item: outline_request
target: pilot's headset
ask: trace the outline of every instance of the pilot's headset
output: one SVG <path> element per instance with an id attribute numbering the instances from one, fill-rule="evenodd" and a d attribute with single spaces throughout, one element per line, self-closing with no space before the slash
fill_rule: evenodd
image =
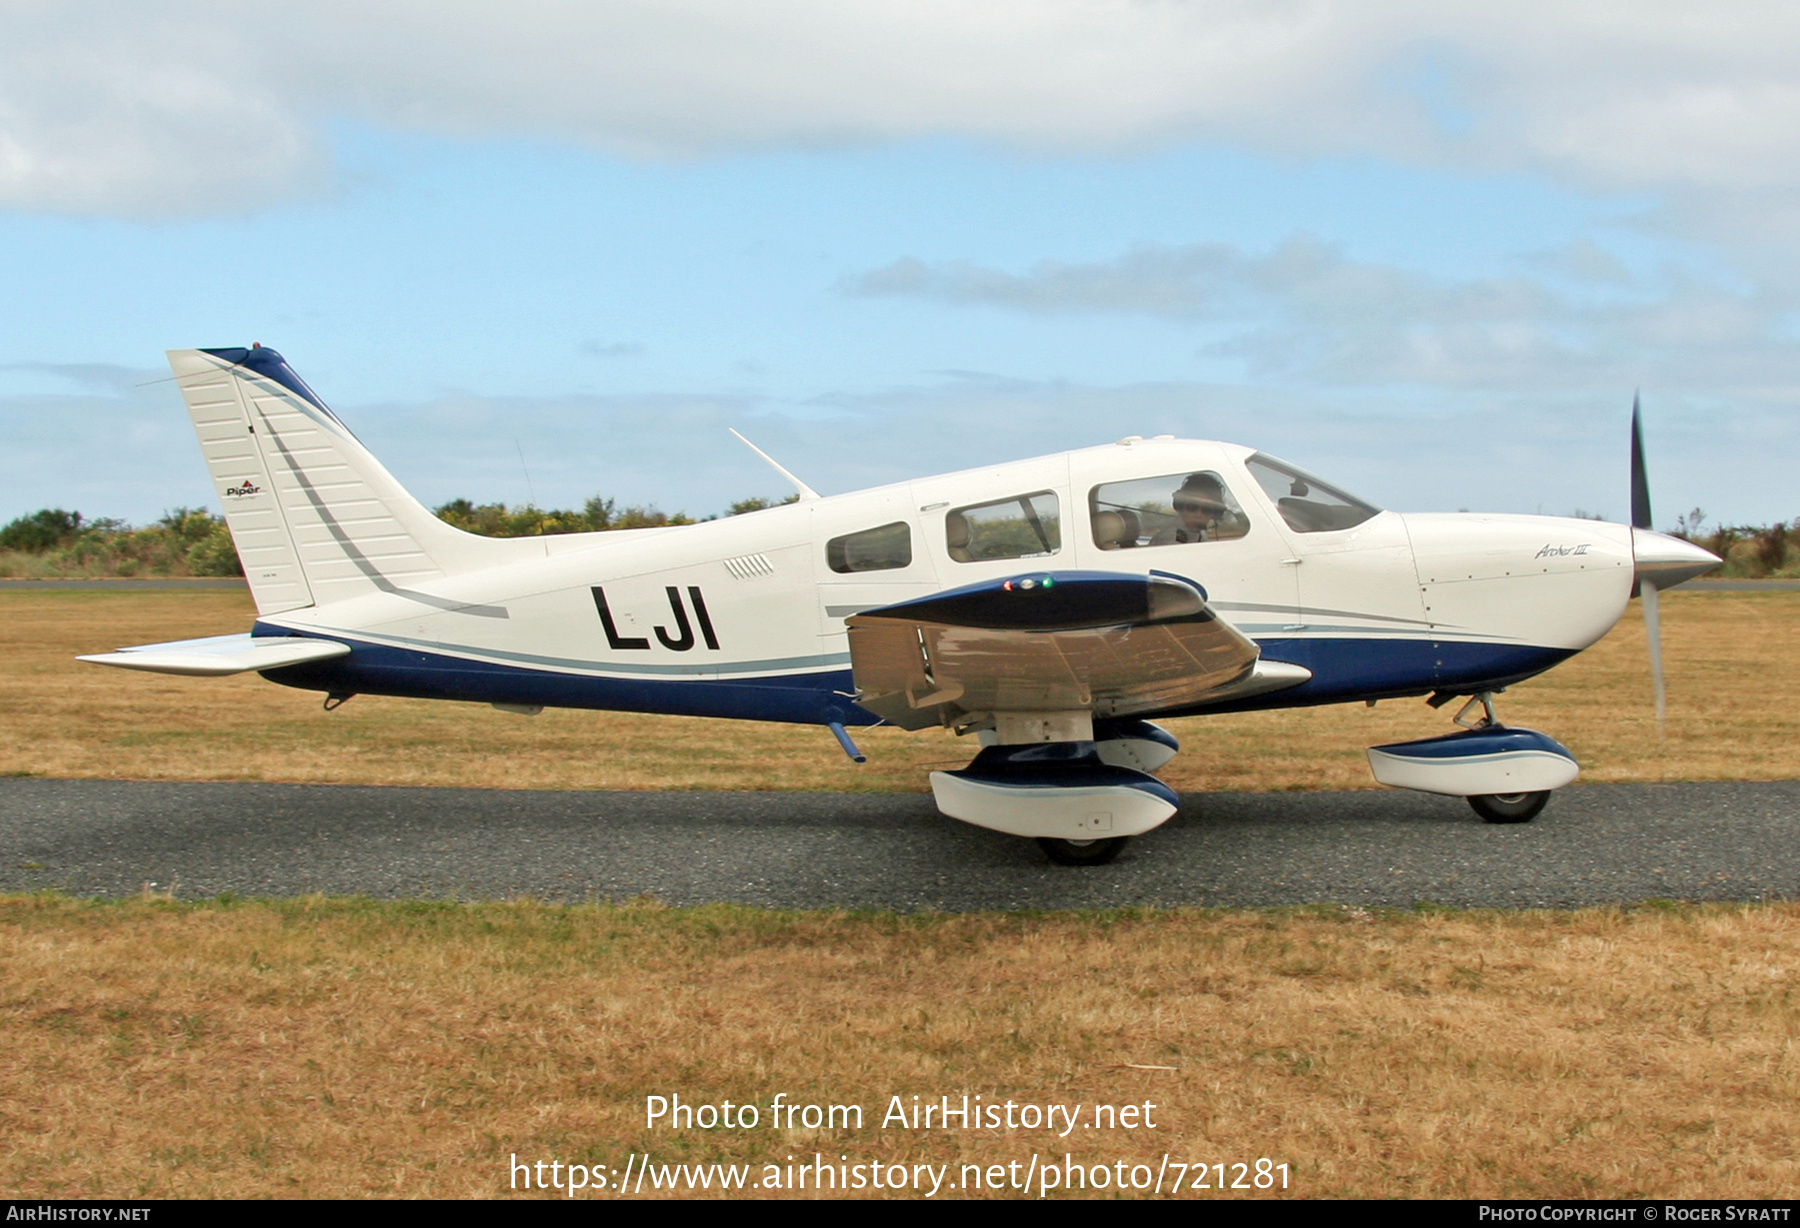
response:
<path id="1" fill-rule="evenodd" d="M 1216 516 L 1224 514 L 1228 510 L 1224 501 L 1223 488 L 1218 479 L 1207 473 L 1195 473 L 1188 476 L 1181 487 L 1172 495 L 1172 502 L 1176 511 L 1182 511 L 1184 502 L 1191 505 L 1196 502 Z"/>

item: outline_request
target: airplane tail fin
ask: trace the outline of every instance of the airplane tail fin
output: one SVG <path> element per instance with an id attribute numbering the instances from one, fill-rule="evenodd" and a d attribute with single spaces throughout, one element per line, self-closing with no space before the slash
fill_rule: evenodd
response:
<path id="1" fill-rule="evenodd" d="M 265 614 L 340 601 L 379 591 L 397 591 L 468 568 L 481 542 L 445 524 L 404 490 L 275 350 L 259 347 L 168 351 L 168 358 L 189 410 L 259 612 Z"/>

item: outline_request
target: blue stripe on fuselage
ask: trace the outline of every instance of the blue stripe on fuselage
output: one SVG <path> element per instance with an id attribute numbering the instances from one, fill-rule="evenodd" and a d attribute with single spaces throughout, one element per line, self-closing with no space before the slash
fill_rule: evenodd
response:
<path id="1" fill-rule="evenodd" d="M 546 670 L 363 642 L 347 636 L 311 634 L 351 645 L 351 656 L 268 671 L 263 676 L 280 684 L 318 691 L 821 724 L 870 725 L 879 719 L 857 706 L 845 693 L 855 691 L 851 670 L 834 670 L 745 678 L 680 679 L 611 677 Z M 1315 675 L 1298 687 L 1229 703 L 1147 715 L 1176 715 L 1306 706 L 1417 695 L 1440 689 L 1463 693 L 1496 689 L 1539 674 L 1575 654 L 1567 649 L 1413 639 L 1272 638 L 1259 641 L 1264 660 L 1302 665 Z M 307 631 L 258 623 L 254 635 L 307 635 Z"/>
<path id="2" fill-rule="evenodd" d="M 264 672 L 264 677 L 283 685 L 328 692 L 746 719 L 809 724 L 871 725 L 880 719 L 856 706 L 847 694 L 855 689 L 849 669 L 747 678 L 679 679 L 620 678 L 544 670 L 361 642 L 347 636 L 314 635 L 351 645 L 351 656 Z M 305 635 L 299 631 L 257 624 L 254 634 Z"/>
<path id="3" fill-rule="evenodd" d="M 1299 665 L 1313 672 L 1313 678 L 1297 687 L 1221 705 L 1183 709 L 1182 713 L 1245 711 L 1414 696 L 1440 690 L 1463 693 L 1498 689 L 1528 679 L 1575 655 L 1575 650 L 1508 644 L 1477 643 L 1423 639 L 1293 638 L 1258 638 L 1262 660 Z"/>

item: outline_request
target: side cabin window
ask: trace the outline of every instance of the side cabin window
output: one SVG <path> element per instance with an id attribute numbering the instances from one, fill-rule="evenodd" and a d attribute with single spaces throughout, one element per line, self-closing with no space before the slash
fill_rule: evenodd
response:
<path id="1" fill-rule="evenodd" d="M 1245 461 L 1249 472 L 1271 499 L 1289 528 L 1299 533 L 1327 532 L 1352 528 L 1379 514 L 1380 509 L 1323 482 L 1305 472 L 1259 452 Z"/>
<path id="2" fill-rule="evenodd" d="M 1218 473 L 1201 470 L 1097 485 L 1090 493 L 1090 517 L 1095 545 L 1108 550 L 1239 539 L 1248 532 L 1250 521 Z"/>
<path id="3" fill-rule="evenodd" d="M 830 539 L 826 547 L 827 564 L 832 571 L 844 574 L 899 569 L 910 566 L 912 559 L 910 528 L 905 522 L 897 522 Z"/>
<path id="4" fill-rule="evenodd" d="M 1054 554 L 1061 550 L 1059 500 L 1054 492 L 1042 491 L 953 509 L 945 517 L 947 553 L 953 561 L 966 562 L 1038 557 Z"/>

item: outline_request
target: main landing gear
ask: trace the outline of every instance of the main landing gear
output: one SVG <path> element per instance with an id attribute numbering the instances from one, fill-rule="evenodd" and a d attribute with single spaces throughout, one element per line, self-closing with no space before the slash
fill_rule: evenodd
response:
<path id="1" fill-rule="evenodd" d="M 1481 692 L 1470 697 L 1453 719 L 1464 731 L 1432 738 L 1371 748 L 1367 753 L 1376 780 L 1387 785 L 1464 798 L 1485 822 L 1500 824 L 1528 823 L 1546 807 L 1551 791 L 1575 779 L 1580 769 L 1570 751 L 1539 731 L 1502 725 L 1495 715 L 1492 692 Z M 1440 693 L 1429 701 L 1435 708 L 1453 697 Z M 1480 707 L 1481 714 L 1469 719 L 1470 710 Z"/>
<path id="2" fill-rule="evenodd" d="M 1094 720 L 1084 713 L 1002 714 L 993 729 L 982 732 L 983 749 L 965 769 L 930 774 L 937 807 L 948 816 L 994 830 L 1033 839 L 1053 862 L 1071 866 L 1096 866 L 1115 860 L 1129 837 L 1152 830 L 1177 812 L 1178 796 L 1152 774 L 1179 750 L 1175 738 L 1157 725 L 1138 720 Z"/>
<path id="3" fill-rule="evenodd" d="M 1116 858 L 1125 845 L 1127 838 L 1123 837 L 1089 840 L 1074 840 L 1040 837 L 1036 842 L 1049 858 L 1058 864 L 1070 866 L 1091 866 L 1109 863 Z"/>

